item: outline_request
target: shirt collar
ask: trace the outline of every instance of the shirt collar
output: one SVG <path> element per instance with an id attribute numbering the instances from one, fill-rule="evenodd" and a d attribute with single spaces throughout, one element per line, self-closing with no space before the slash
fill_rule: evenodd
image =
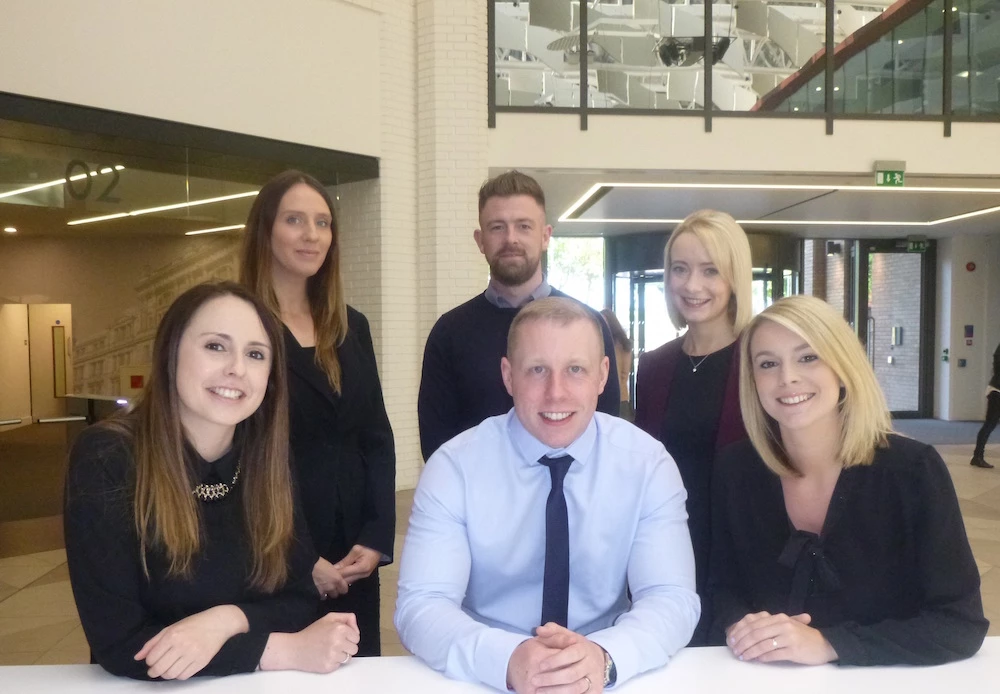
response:
<path id="1" fill-rule="evenodd" d="M 596 442 L 597 434 L 597 428 L 596 417 L 592 416 L 591 420 L 583 433 L 566 448 L 553 449 L 538 440 L 522 425 L 513 408 L 507 413 L 507 429 L 514 449 L 520 456 L 524 465 L 539 465 L 538 461 L 542 456 L 555 457 L 563 455 L 570 455 L 574 460 L 583 464 L 588 460 Z"/>
<path id="2" fill-rule="evenodd" d="M 551 288 L 544 276 L 542 281 L 520 305 L 514 306 L 498 292 L 495 281 L 492 277 L 485 291 L 485 298 L 493 305 L 499 308 L 520 308 L 531 301 L 547 297 L 551 294 Z"/>

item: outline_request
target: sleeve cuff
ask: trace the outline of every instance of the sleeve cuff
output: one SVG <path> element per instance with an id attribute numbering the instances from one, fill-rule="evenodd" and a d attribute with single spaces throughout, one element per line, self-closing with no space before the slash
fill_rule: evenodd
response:
<path id="1" fill-rule="evenodd" d="M 511 633 L 498 629 L 489 629 L 483 634 L 475 652 L 475 661 L 474 666 L 476 674 L 482 682 L 501 691 L 507 691 L 507 670 L 510 659 L 515 649 L 522 643 L 530 638 L 522 634 Z"/>
<path id="2" fill-rule="evenodd" d="M 615 665 L 617 677 L 613 686 L 617 686 L 633 677 L 638 671 L 638 664 L 633 657 L 630 661 L 631 650 L 625 640 L 616 638 L 609 628 L 587 635 L 588 639 L 596 644 L 609 654 Z"/>
<path id="3" fill-rule="evenodd" d="M 355 544 L 363 546 L 379 552 L 380 556 L 380 566 L 392 563 L 394 549 L 393 544 L 395 537 L 394 532 L 387 538 L 378 537 L 386 533 L 380 533 L 379 529 L 371 527 L 371 524 L 366 524 L 361 530 Z"/>
<path id="4" fill-rule="evenodd" d="M 841 665 L 866 665 L 870 664 L 866 653 L 859 640 L 842 625 L 818 629 L 835 650 L 838 657 L 836 664 Z"/>

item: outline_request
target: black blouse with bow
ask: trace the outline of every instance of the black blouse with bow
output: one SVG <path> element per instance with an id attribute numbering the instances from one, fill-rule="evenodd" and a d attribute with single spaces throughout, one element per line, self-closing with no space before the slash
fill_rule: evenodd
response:
<path id="1" fill-rule="evenodd" d="M 951 478 L 939 454 L 929 445 L 891 434 L 888 446 L 877 450 L 873 464 L 843 469 L 836 484 L 821 534 L 795 530 L 787 515 L 779 477 L 767 468 L 748 440 L 735 444 L 719 454 L 713 482 L 713 540 L 709 590 L 715 610 L 714 638 L 722 644 L 724 630 L 751 612 L 807 614 L 838 653 L 840 665 L 933 664 L 969 657 L 979 649 L 989 626 L 982 609 L 979 574 L 972 555 Z"/>

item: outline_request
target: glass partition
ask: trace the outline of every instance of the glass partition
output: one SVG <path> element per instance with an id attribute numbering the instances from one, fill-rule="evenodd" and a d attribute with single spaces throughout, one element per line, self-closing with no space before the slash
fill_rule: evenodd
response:
<path id="1" fill-rule="evenodd" d="M 793 0 L 715 0 L 707 5 L 697 0 L 510 0 L 493 2 L 495 108 L 564 108 L 647 112 L 651 110 L 710 115 L 705 102 L 707 65 L 711 68 L 711 113 L 795 114 L 824 116 L 989 117 L 1000 111 L 1000 0 L 845 0 L 835 3 L 831 52 L 827 54 L 827 3 Z M 952 113 L 944 113 L 944 59 L 948 43 L 952 50 L 951 91 Z M 828 61 L 833 63 L 833 82 L 825 84 Z M 945 33 L 946 9 L 951 13 L 952 31 Z M 711 24 L 706 32 L 705 9 L 711 9 Z"/>
<path id="2" fill-rule="evenodd" d="M 993 115 L 1000 112 L 1000 0 L 952 0 L 951 4 L 954 17 L 953 43 L 952 105 L 955 113 L 970 115 Z"/>
<path id="3" fill-rule="evenodd" d="M 595 108 L 616 108 L 670 110 L 701 110 L 705 104 L 704 59 L 707 45 L 704 38 L 704 7 L 701 3 L 658 0 L 604 0 L 590 4 L 587 18 L 591 48 L 588 52 L 588 106 Z"/>
<path id="4" fill-rule="evenodd" d="M 580 2 L 568 0 L 526 0 L 522 1 L 495 1 L 494 22 L 495 95 L 496 105 L 522 107 L 578 107 L 580 103 Z"/>
<path id="5" fill-rule="evenodd" d="M 783 0 L 749 0 L 737 2 L 713 2 L 713 31 L 719 59 L 713 64 L 713 101 L 716 108 L 723 111 L 765 111 L 823 112 L 825 106 L 823 94 L 823 71 L 812 77 L 807 77 L 808 85 L 796 100 L 782 100 L 779 107 L 766 107 L 765 97 L 781 94 L 785 83 L 811 61 L 818 61 L 823 52 L 825 25 L 825 6 L 823 2 L 813 3 L 791 2 Z"/>

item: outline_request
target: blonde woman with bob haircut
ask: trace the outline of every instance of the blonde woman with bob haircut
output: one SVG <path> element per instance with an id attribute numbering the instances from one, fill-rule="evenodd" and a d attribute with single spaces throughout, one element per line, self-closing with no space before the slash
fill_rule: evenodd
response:
<path id="1" fill-rule="evenodd" d="M 676 462 L 688 493 L 687 508 L 696 565 L 697 591 L 703 598 L 702 618 L 690 645 L 716 645 L 708 639 L 711 616 L 704 598 L 708 578 L 711 537 L 711 483 L 713 462 L 718 451 L 728 444 L 746 438 L 739 405 L 739 363 L 738 336 L 751 317 L 752 262 L 748 236 L 729 214 L 712 210 L 694 212 L 675 228 L 664 249 L 664 288 L 669 315 L 677 329 L 688 328 L 683 336 L 639 356 L 636 383 L 635 424 L 662 442 Z"/>
<path id="2" fill-rule="evenodd" d="M 741 340 L 741 402 L 749 439 L 731 446 L 718 457 L 713 484 L 713 539 L 711 583 L 715 630 L 739 659 L 763 662 L 786 661 L 807 664 L 834 662 L 846 665 L 937 664 L 969 657 L 980 648 L 988 627 L 981 604 L 979 574 L 970 549 L 953 484 L 941 456 L 930 446 L 892 433 L 889 412 L 865 352 L 849 326 L 831 306 L 814 297 L 796 296 L 780 300 L 752 320 Z"/>
<path id="3" fill-rule="evenodd" d="M 346 303 L 341 270 L 343 248 L 333 203 L 328 192 L 314 177 L 291 169 L 275 176 L 260 189 L 247 218 L 240 272 L 240 281 L 263 301 L 281 323 L 288 369 L 289 425 L 292 463 L 299 480 L 300 498 L 315 552 L 313 578 L 327 612 L 355 614 L 362 635 L 358 656 L 380 655 L 379 585 L 378 568 L 392 562 L 395 533 L 395 457 L 393 433 L 386 413 L 369 324 L 365 316 Z"/>
<path id="4" fill-rule="evenodd" d="M 357 651 L 358 632 L 353 615 L 328 615 L 317 621 L 319 600 L 311 579 L 312 562 L 303 519 L 295 513 L 288 464 L 286 386 L 281 331 L 268 309 L 238 284 L 200 284 L 179 296 L 167 310 L 154 337 L 150 378 L 134 409 L 94 425 L 79 436 L 71 453 L 66 487 L 65 536 L 70 581 L 93 661 L 112 673 L 140 679 L 184 679 L 197 675 L 215 676 L 263 670 L 293 669 L 330 673 Z"/>

